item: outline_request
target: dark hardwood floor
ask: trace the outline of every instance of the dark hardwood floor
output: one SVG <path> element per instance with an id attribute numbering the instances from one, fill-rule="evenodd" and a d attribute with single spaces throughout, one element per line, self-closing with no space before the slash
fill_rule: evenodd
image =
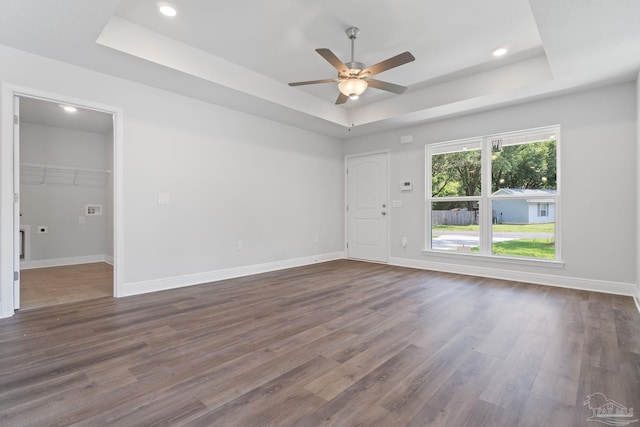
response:
<path id="1" fill-rule="evenodd" d="M 209 284 L 119 299 L 108 297 L 21 312 L 0 322 L 0 426 L 36 425 L 139 426 L 161 425 L 220 426 L 594 426 L 605 425 L 587 420 L 595 411 L 583 403 L 588 396 L 598 393 L 640 413 L 640 318 L 632 298 L 343 260 Z M 591 398 L 591 408 L 604 403 L 600 394 Z"/>

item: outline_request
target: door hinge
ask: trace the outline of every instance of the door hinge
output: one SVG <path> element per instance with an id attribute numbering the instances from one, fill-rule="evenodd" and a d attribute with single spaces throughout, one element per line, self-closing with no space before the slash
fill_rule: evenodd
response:
<path id="1" fill-rule="evenodd" d="M 346 169 L 346 173 L 348 176 L 348 169 Z"/>
<path id="2" fill-rule="evenodd" d="M 12 280 L 17 281 L 19 280 L 19 271 L 14 271 L 14 279 Z"/>
<path id="3" fill-rule="evenodd" d="M 349 247 L 349 243 L 347 241 L 346 245 L 347 249 Z"/>
<path id="4" fill-rule="evenodd" d="M 348 213 L 349 209 L 348 204 L 346 207 L 346 210 Z"/>
<path id="5" fill-rule="evenodd" d="M 14 125 L 18 125 L 19 123 L 19 116 L 17 115 L 12 116 L 14 117 Z"/>

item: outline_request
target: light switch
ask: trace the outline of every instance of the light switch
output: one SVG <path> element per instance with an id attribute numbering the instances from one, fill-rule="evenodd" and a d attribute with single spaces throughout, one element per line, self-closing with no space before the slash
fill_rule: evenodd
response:
<path id="1" fill-rule="evenodd" d="M 170 203 L 170 198 L 169 194 L 158 194 L 158 204 L 161 205 L 169 205 Z"/>

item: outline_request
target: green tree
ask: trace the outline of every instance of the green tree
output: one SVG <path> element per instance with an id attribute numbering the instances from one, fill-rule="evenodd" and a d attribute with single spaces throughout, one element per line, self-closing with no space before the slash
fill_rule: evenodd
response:
<path id="1" fill-rule="evenodd" d="M 432 156 L 432 195 L 436 197 L 459 196 L 479 196 L 481 193 L 481 154 L 480 150 L 468 150 L 459 152 L 439 154 Z M 450 202 L 452 203 L 439 202 L 439 209 L 451 209 L 460 207 L 461 202 Z M 468 209 L 472 210 L 476 209 L 476 202 L 471 201 L 465 203 Z"/>
<path id="2" fill-rule="evenodd" d="M 432 156 L 432 195 L 435 197 L 458 196 L 478 196 L 481 192 L 481 158 L 480 150 L 470 150 L 458 152 L 441 154 Z"/>
<path id="3" fill-rule="evenodd" d="M 492 193 L 501 188 L 526 189 L 556 189 L 557 174 L 556 169 L 556 140 L 505 146 L 498 152 L 492 153 L 492 166 L 491 171 Z M 450 153 L 437 154 L 432 156 L 432 197 L 477 196 L 481 196 L 481 152 L 478 148 Z M 475 209 L 474 202 L 468 202 L 468 209 Z M 448 209 L 448 207 L 439 202 L 439 209 Z M 451 203 L 451 207 L 459 207 L 460 203 Z"/>
<path id="4" fill-rule="evenodd" d="M 556 168 L 556 141 L 545 141 L 536 143 L 522 144 L 503 147 L 500 152 L 492 153 L 492 193 L 501 188 L 528 189 L 555 189 L 557 177 Z"/>

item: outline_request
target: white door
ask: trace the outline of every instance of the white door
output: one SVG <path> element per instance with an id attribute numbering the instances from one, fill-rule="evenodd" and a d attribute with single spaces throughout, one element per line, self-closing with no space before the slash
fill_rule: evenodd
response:
<path id="1" fill-rule="evenodd" d="M 19 105 L 19 97 L 14 96 L 13 104 L 14 118 L 13 138 L 14 160 L 13 168 L 14 172 L 14 237 L 14 254 L 13 258 L 14 284 L 14 309 L 20 309 L 20 257 L 22 250 L 22 240 L 20 234 L 20 163 L 19 159 L 20 155 L 20 138 L 19 134 L 20 130 Z"/>
<path id="2" fill-rule="evenodd" d="M 388 258 L 388 164 L 388 153 L 382 153 L 356 157 L 347 158 L 347 257 L 372 261 L 387 262 Z"/>

